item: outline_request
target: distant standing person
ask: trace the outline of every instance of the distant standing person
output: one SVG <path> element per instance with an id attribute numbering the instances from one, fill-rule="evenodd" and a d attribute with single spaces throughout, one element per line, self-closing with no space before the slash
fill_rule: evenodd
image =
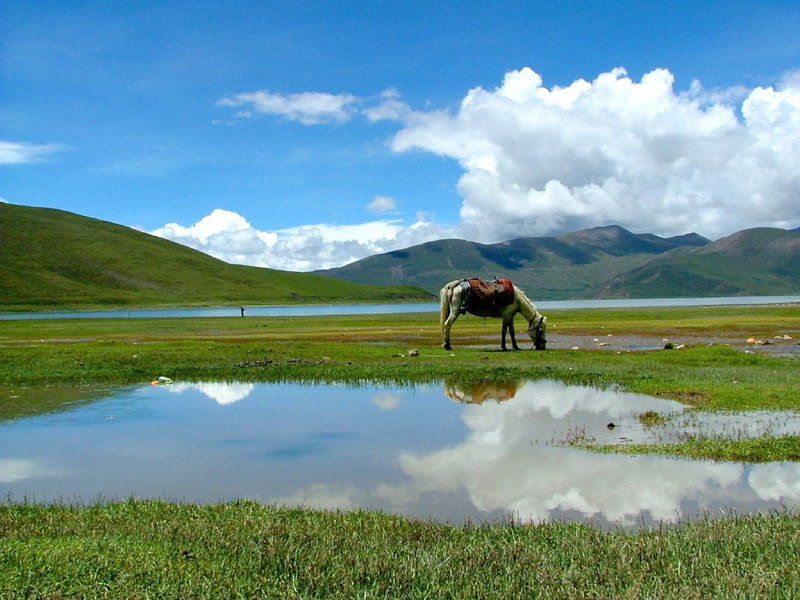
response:
<path id="1" fill-rule="evenodd" d="M 240 306 L 241 316 L 244 317 L 245 315 L 245 310 L 243 306 L 241 308 Z"/>

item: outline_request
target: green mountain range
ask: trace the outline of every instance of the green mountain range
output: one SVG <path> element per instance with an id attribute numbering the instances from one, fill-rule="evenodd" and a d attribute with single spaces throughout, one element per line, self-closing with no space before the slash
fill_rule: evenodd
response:
<path id="1" fill-rule="evenodd" d="M 404 300 L 430 300 L 432 295 L 420 289 L 406 285 L 365 285 L 309 273 L 300 273 L 229 264 L 187 247 L 129 228 L 59 210 L 28 207 L 0 202 L 0 310 L 34 310 L 46 308 L 86 308 L 132 306 L 189 306 L 260 305 L 307 302 L 370 302 Z"/>
<path id="2" fill-rule="evenodd" d="M 376 284 L 388 282 L 414 284 L 435 293 L 445 282 L 464 277 L 479 276 L 483 278 L 508 277 L 539 299 L 638 297 L 663 297 L 739 295 L 780 295 L 800 293 L 800 236 L 797 231 L 763 228 L 745 230 L 713 242 L 694 233 L 665 239 L 651 234 L 634 234 L 617 225 L 590 229 L 552 237 L 526 237 L 489 245 L 457 240 L 435 241 L 388 253 L 369 257 L 342 267 L 317 272 L 351 281 Z"/>
<path id="3" fill-rule="evenodd" d="M 800 293 L 800 233 L 776 228 L 755 228 L 738 232 L 700 248 L 692 249 L 678 249 L 653 258 L 639 267 L 616 276 L 595 291 L 598 297 L 639 297 L 769 295 L 791 295 Z"/>
<path id="4" fill-rule="evenodd" d="M 599 227 L 558 236 L 519 238 L 496 244 L 482 244 L 460 240 L 440 240 L 360 260 L 343 267 L 310 273 L 300 273 L 229 264 L 192 249 L 133 229 L 63 211 L 0 203 L 0 310 L 25 310 L 135 306 L 191 306 L 254 305 L 311 302 L 373 302 L 403 300 L 430 300 L 445 282 L 465 277 L 510 277 L 537 299 L 746 295 L 787 295 L 800 293 L 800 229 L 751 228 L 712 242 L 696 234 L 664 238 L 649 234 L 634 234 L 619 226 Z"/>
<path id="5" fill-rule="evenodd" d="M 617 225 L 578 231 L 553 237 L 525 237 L 494 244 L 483 244 L 461 240 L 446 240 L 430 242 L 393 252 L 369 257 L 342 267 L 316 272 L 352 281 L 375 283 L 388 280 L 416 285 L 431 291 L 438 291 L 445 282 L 464 277 L 477 276 L 487 279 L 503 276 L 512 279 L 525 289 L 536 290 L 535 295 L 539 299 L 587 298 L 594 296 L 594 290 L 615 276 L 640 266 L 655 255 L 686 246 L 703 246 L 710 241 L 694 233 L 669 239 L 647 234 L 636 235 Z"/>

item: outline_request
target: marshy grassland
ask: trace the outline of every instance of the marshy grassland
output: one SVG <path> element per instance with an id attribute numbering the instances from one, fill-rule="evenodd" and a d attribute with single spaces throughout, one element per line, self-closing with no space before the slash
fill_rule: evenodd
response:
<path id="1" fill-rule="evenodd" d="M 306 317 L 184 318 L 160 319 L 91 319 L 0 321 L 0 379 L 6 387 L 122 385 L 147 382 L 161 375 L 184 381 L 289 381 L 417 383 L 448 379 L 466 382 L 548 378 L 597 386 L 618 386 L 623 389 L 677 399 L 699 409 L 748 409 L 791 410 L 799 408 L 800 373 L 796 345 L 800 338 L 800 306 L 744 306 L 550 311 L 549 351 L 498 352 L 500 324 L 498 320 L 461 317 L 453 329 L 453 352 L 441 349 L 438 316 L 432 313 Z M 769 340 L 777 335 L 789 335 L 786 357 L 748 351 L 747 337 Z M 637 351 L 598 340 L 630 339 L 632 335 L 651 351 Z M 679 349 L 663 350 L 664 339 L 672 340 Z M 528 337 L 522 331 L 518 337 L 530 349 Z M 407 356 L 409 349 L 419 349 L 419 356 Z"/>
<path id="2" fill-rule="evenodd" d="M 272 507 L 246 502 L 201 506 L 169 502 L 132 500 L 87 506 L 39 505 L 29 502 L 0 504 L 0 598 L 793 598 L 800 586 L 800 519 L 792 509 L 781 514 L 707 519 L 675 526 L 604 532 L 585 525 L 566 523 L 520 526 L 507 522 L 482 525 L 430 523 L 364 511 L 344 513 Z M 51 412 L 112 386 L 146 383 L 162 375 L 177 381 L 264 381 L 421 383 L 445 380 L 467 383 L 545 378 L 602 387 L 614 387 L 683 401 L 698 411 L 800 410 L 800 361 L 794 347 L 800 339 L 800 306 L 715 307 L 549 311 L 548 351 L 498 352 L 500 321 L 460 318 L 453 330 L 453 352 L 441 349 L 437 314 L 300 317 L 0 321 L 0 420 Z M 798 437 L 684 440 L 680 444 L 622 448 L 628 452 L 666 452 L 701 458 L 741 461 L 799 460 Z M 788 335 L 779 354 L 747 343 L 747 337 L 769 340 Z M 655 349 L 629 351 L 628 342 Z M 667 338 L 675 349 L 662 349 Z"/>
<path id="3" fill-rule="evenodd" d="M 93 388 L 145 383 L 163 375 L 177 381 L 275 381 L 414 384 L 446 380 L 465 383 L 546 378 L 593 386 L 610 387 L 678 400 L 698 410 L 800 410 L 800 306 L 756 306 L 581 310 L 549 311 L 548 351 L 499 352 L 499 320 L 462 317 L 453 328 L 453 351 L 442 350 L 438 315 L 431 313 L 299 317 L 19 320 L 0 321 L 0 390 L 6 398 L 0 409 L 0 418 L 6 419 L 57 409 L 53 387 L 72 402 L 75 395 L 90 396 Z M 781 356 L 762 352 L 745 341 L 750 337 L 769 340 L 786 335 Z M 630 346 L 613 344 L 621 339 L 652 350 L 630 350 Z M 518 318 L 519 340 L 531 347 Z M 664 349 L 664 340 L 672 340 L 673 350 Z M 408 356 L 410 349 L 418 350 L 418 356 Z M 25 394 L 12 393 L 24 388 Z"/>

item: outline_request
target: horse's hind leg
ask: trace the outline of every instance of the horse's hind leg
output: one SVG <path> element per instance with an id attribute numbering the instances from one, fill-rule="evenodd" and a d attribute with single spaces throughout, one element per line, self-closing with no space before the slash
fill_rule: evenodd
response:
<path id="1" fill-rule="evenodd" d="M 450 334 L 451 328 L 453 324 L 459 316 L 458 310 L 453 310 L 453 307 L 451 305 L 451 310 L 449 314 L 443 324 L 443 343 L 442 345 L 445 350 L 451 350 L 450 338 Z"/>
<path id="2" fill-rule="evenodd" d="M 507 351 L 506 342 L 506 335 L 508 327 L 507 321 L 504 318 L 502 324 L 501 343 L 501 347 L 502 351 Z M 513 338 L 513 332 L 512 334 L 512 340 Z"/>
<path id="3" fill-rule="evenodd" d="M 458 315 L 454 310 L 454 289 L 452 285 L 448 284 L 440 290 L 440 321 L 442 332 L 442 347 L 447 350 L 451 350 L 450 341 L 450 330 L 454 321 Z"/>
<path id="4" fill-rule="evenodd" d="M 443 340 L 442 347 L 446 350 L 451 350 L 450 337 L 450 332 L 453 324 L 459 316 L 460 297 L 452 293 L 447 296 L 443 296 L 442 305 L 442 328 Z"/>

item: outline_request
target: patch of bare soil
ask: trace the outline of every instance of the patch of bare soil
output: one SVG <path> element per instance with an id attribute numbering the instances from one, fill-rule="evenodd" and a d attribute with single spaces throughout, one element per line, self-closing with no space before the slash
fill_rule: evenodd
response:
<path id="1" fill-rule="evenodd" d="M 550 331 L 547 337 L 547 349 L 600 350 L 622 352 L 663 350 L 667 348 L 679 350 L 691 346 L 726 345 L 741 351 L 778 356 L 800 356 L 800 337 L 787 339 L 781 338 L 762 339 L 750 338 L 756 341 L 750 341 L 744 337 L 729 337 L 709 335 L 684 335 L 668 338 L 652 336 L 618 335 L 613 334 L 583 335 L 562 334 Z M 486 337 L 486 348 L 493 348 L 493 344 L 499 345 L 499 335 Z M 529 338 L 517 335 L 517 340 L 522 348 L 530 348 Z"/>
<path id="2" fill-rule="evenodd" d="M 653 336 L 642 336 L 606 334 L 599 336 L 548 335 L 548 348 L 585 349 L 593 349 L 617 351 L 640 351 L 670 349 L 680 349 L 691 346 L 726 345 L 741 351 L 762 354 L 789 356 L 800 356 L 800 345 L 797 339 L 790 338 L 756 339 L 749 342 L 748 338 L 699 335 L 685 335 L 667 338 L 661 338 Z"/>

